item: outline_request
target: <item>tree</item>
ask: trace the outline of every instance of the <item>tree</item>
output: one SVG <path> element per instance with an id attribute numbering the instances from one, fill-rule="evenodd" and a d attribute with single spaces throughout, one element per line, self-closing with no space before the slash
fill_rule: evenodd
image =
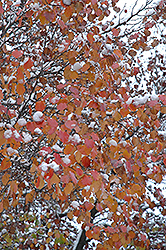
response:
<path id="1" fill-rule="evenodd" d="M 0 193 L 0 204 L 1 222 L 0 245 L 2 249 L 93 249 L 93 245 L 98 249 L 152 249 L 165 247 L 165 227 L 162 227 L 161 241 L 154 242 L 153 236 L 148 230 L 148 223 L 152 221 L 154 215 L 147 214 L 146 210 L 160 207 L 160 214 L 165 218 L 166 212 L 165 199 L 160 189 L 151 190 L 147 184 L 150 179 L 160 184 L 165 174 L 166 159 L 164 134 L 161 132 L 166 111 L 165 83 L 162 82 L 163 56 L 158 51 L 156 57 L 147 59 L 150 78 L 146 75 L 141 59 L 144 51 L 153 51 L 164 41 L 154 37 L 153 29 L 162 28 L 165 17 L 164 0 L 151 7 L 152 1 L 148 1 L 137 10 L 137 0 L 130 11 L 118 7 L 118 0 L 106 1 L 87 0 L 77 1 L 66 0 L 14 1 L 3 0 L 0 4 L 1 25 L 0 30 L 0 64 L 0 120 L 0 152 L 1 156 L 0 177 L 1 184 Z M 138 89 L 143 77 L 147 77 L 147 90 Z M 154 202 L 147 193 L 147 187 L 155 196 Z M 77 224 L 81 224 L 82 229 L 78 235 Z M 120 17 L 123 13 L 127 15 L 125 19 Z M 137 84 L 133 84 L 132 78 L 136 79 Z M 114 10 L 115 16 L 109 20 Z M 155 94 L 152 92 L 155 84 Z"/>

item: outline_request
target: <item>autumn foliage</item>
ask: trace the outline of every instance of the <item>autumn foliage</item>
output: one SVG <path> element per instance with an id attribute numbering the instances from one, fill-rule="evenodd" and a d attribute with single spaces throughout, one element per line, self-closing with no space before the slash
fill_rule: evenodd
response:
<path id="1" fill-rule="evenodd" d="M 146 10 L 148 3 L 139 11 L 145 11 L 145 16 L 142 20 L 139 33 L 129 28 L 122 34 L 121 27 L 128 24 L 131 19 L 124 22 L 104 21 L 110 14 L 110 9 L 115 12 L 118 18 L 120 11 L 117 6 L 117 0 L 109 1 L 84 0 L 80 1 L 60 1 L 56 0 L 20 1 L 16 2 L 5 0 L 0 3 L 1 32 L 0 51 L 0 210 L 0 249 L 54 249 L 73 249 L 78 230 L 74 223 L 80 223 L 86 238 L 82 244 L 87 249 L 93 249 L 89 244 L 95 238 L 96 249 L 124 249 L 133 245 L 137 249 L 154 249 L 149 235 L 148 226 L 149 217 L 145 214 L 144 204 L 148 210 L 161 206 L 161 215 L 166 216 L 165 199 L 160 189 L 156 188 L 153 194 L 158 203 L 155 203 L 147 193 L 147 185 L 149 180 L 161 183 L 166 172 L 166 163 L 165 142 L 163 134 L 159 132 L 162 127 L 166 112 L 166 97 L 164 92 L 153 93 L 153 81 L 157 82 L 157 90 L 160 83 L 163 89 L 164 84 L 154 79 L 147 80 L 147 89 L 139 90 L 140 79 L 146 75 L 141 62 L 141 55 L 144 51 L 155 50 L 156 46 L 162 42 L 156 38 L 150 39 L 151 31 L 157 22 L 161 21 L 165 18 L 164 9 L 164 0 L 152 9 L 154 13 L 149 16 Z M 153 64 L 149 62 L 148 69 L 149 75 L 153 75 L 155 63 L 152 57 Z M 130 77 L 134 77 L 138 83 L 133 87 Z M 163 247 L 157 243 L 157 248 Z M 123 40 L 125 35 L 127 42 Z"/>

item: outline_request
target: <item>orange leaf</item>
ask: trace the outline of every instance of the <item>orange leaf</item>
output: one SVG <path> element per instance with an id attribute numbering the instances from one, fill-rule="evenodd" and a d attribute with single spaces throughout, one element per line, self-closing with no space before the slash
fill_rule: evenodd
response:
<path id="1" fill-rule="evenodd" d="M 44 187 L 45 183 L 42 177 L 40 176 L 39 175 L 35 182 L 35 184 L 36 188 L 41 189 Z"/>
<path id="2" fill-rule="evenodd" d="M 0 168 L 2 170 L 4 170 L 10 168 L 11 164 L 11 160 L 10 162 L 9 158 L 4 158 L 1 163 Z"/>
<path id="3" fill-rule="evenodd" d="M 65 195 L 66 195 L 70 194 L 73 188 L 73 184 L 70 182 L 67 184 L 66 185 L 64 189 Z"/>
<path id="4" fill-rule="evenodd" d="M 123 56 L 121 51 L 117 49 L 116 49 L 113 51 L 115 55 L 116 54 L 121 60 L 123 60 Z"/>
<path id="5" fill-rule="evenodd" d="M 58 184 L 60 181 L 59 177 L 54 173 L 50 180 L 51 185 L 56 184 Z"/>
<path id="6" fill-rule="evenodd" d="M 125 150 L 124 148 L 123 155 L 126 159 L 130 159 L 131 157 L 131 153 L 128 152 L 126 148 Z"/>
<path id="7" fill-rule="evenodd" d="M 16 180 L 12 181 L 11 180 L 10 187 L 12 193 L 16 193 L 18 188 L 18 185 Z"/>
<path id="8" fill-rule="evenodd" d="M 36 102 L 36 103 L 35 107 L 37 111 L 43 111 L 45 108 L 45 103 L 43 101 L 40 101 Z"/>
<path id="9" fill-rule="evenodd" d="M 17 86 L 17 93 L 22 96 L 25 92 L 25 88 L 23 84 L 22 83 L 18 83 Z"/>
<path id="10" fill-rule="evenodd" d="M 115 242 L 119 241 L 119 237 L 118 233 L 116 233 L 112 235 L 112 240 Z"/>
<path id="11" fill-rule="evenodd" d="M 93 36 L 93 33 L 88 33 L 87 36 L 88 41 L 92 44 L 94 41 L 95 40 Z"/>
<path id="12" fill-rule="evenodd" d="M 2 177 L 2 181 L 3 185 L 6 185 L 8 183 L 10 176 L 8 173 L 5 173 Z"/>
<path id="13" fill-rule="evenodd" d="M 86 233 L 87 238 L 92 239 L 93 238 L 93 234 L 92 230 L 87 230 Z"/>
<path id="14" fill-rule="evenodd" d="M 118 111 L 114 111 L 116 112 L 112 115 L 115 121 L 119 121 L 121 119 L 121 115 Z"/>

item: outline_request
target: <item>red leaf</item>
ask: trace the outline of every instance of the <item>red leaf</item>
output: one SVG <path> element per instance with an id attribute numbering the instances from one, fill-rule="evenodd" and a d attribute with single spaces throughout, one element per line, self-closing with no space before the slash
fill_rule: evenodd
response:
<path id="1" fill-rule="evenodd" d="M 57 134 L 62 142 L 65 143 L 69 142 L 68 141 L 69 135 L 68 133 L 64 131 L 64 132 L 60 130 L 61 131 L 57 131 Z"/>
<path id="2" fill-rule="evenodd" d="M 166 167 L 166 157 L 163 162 L 164 162 L 164 163 Z"/>
<path id="3" fill-rule="evenodd" d="M 59 154 L 55 153 L 53 155 L 56 162 L 56 163 L 60 165 L 62 162 L 62 160 Z"/>
<path id="4" fill-rule="evenodd" d="M 97 203 L 96 205 L 96 209 L 100 212 L 104 211 L 103 210 L 103 208 L 100 203 Z"/>
<path id="5" fill-rule="evenodd" d="M 87 201 L 84 203 L 84 205 L 86 210 L 89 211 L 95 206 L 91 203 Z"/>
<path id="6" fill-rule="evenodd" d="M 93 132 L 92 131 L 91 136 L 94 141 L 99 141 L 99 139 L 98 135 Z"/>
<path id="7" fill-rule="evenodd" d="M 127 231 L 127 227 L 123 225 L 121 225 L 120 228 L 122 232 L 126 233 Z"/>
<path id="8" fill-rule="evenodd" d="M 139 73 L 139 68 L 138 67 L 134 67 L 134 69 L 133 74 L 136 75 Z"/>
<path id="9" fill-rule="evenodd" d="M 90 159 L 86 156 L 84 156 L 81 161 L 83 166 L 85 167 L 89 167 L 90 165 Z"/>
<path id="10" fill-rule="evenodd" d="M 144 241 L 145 242 L 147 238 L 145 234 L 141 234 L 141 238 L 143 242 Z"/>
<path id="11" fill-rule="evenodd" d="M 48 118 L 47 121 L 48 124 L 51 128 L 48 132 L 49 135 L 53 134 L 58 126 L 58 124 L 56 120 L 51 118 Z"/>
<path id="12" fill-rule="evenodd" d="M 57 109 L 61 111 L 62 110 L 66 109 L 67 108 L 67 104 L 65 103 L 60 103 L 57 105 Z"/>
<path id="13" fill-rule="evenodd" d="M 159 98 L 163 103 L 165 106 L 166 104 L 166 95 L 160 95 Z"/>
<path id="14" fill-rule="evenodd" d="M 66 184 L 69 183 L 70 180 L 69 175 L 64 175 L 62 176 L 61 177 L 61 181 Z"/>
<path id="15" fill-rule="evenodd" d="M 152 100 L 147 103 L 150 107 L 154 107 L 158 102 L 157 100 Z"/>
<path id="16" fill-rule="evenodd" d="M 53 18 L 54 20 L 55 14 L 53 12 L 52 10 L 52 12 L 46 11 L 43 13 L 47 21 L 52 22 Z"/>
<path id="17" fill-rule="evenodd" d="M 91 173 L 95 181 L 97 181 L 99 178 L 99 174 L 96 170 L 92 170 Z"/>
<path id="18" fill-rule="evenodd" d="M 35 107 L 37 111 L 43 111 L 45 108 L 45 103 L 43 101 L 40 101 L 36 102 L 36 103 Z"/>
<path id="19" fill-rule="evenodd" d="M 33 63 L 31 59 L 29 57 L 29 59 L 24 65 L 24 69 L 26 69 L 26 70 L 31 68 L 33 65 Z"/>
<path id="20" fill-rule="evenodd" d="M 77 124 L 78 123 L 74 120 L 68 120 L 65 122 L 65 126 L 70 129 L 76 128 L 75 127 Z"/>
<path id="21" fill-rule="evenodd" d="M 77 180 L 74 173 L 70 171 L 69 170 L 69 174 L 71 178 L 71 179 L 75 185 L 76 183 L 77 185 Z"/>
<path id="22" fill-rule="evenodd" d="M 83 170 L 80 168 L 76 168 L 76 172 L 78 176 L 82 176 L 83 174 Z"/>
<path id="23" fill-rule="evenodd" d="M 87 139 L 86 137 L 85 141 L 85 145 L 89 148 L 93 148 L 95 143 L 94 140 L 90 139 Z"/>
<path id="24" fill-rule="evenodd" d="M 12 52 L 12 56 L 15 56 L 13 57 L 18 58 L 22 56 L 23 55 L 23 51 L 19 50 L 15 50 Z"/>
<path id="25" fill-rule="evenodd" d="M 92 178 L 86 175 L 84 175 L 81 181 L 83 186 L 86 186 L 91 185 L 92 181 Z"/>
<path id="26" fill-rule="evenodd" d="M 114 28 L 113 27 L 112 32 L 114 36 L 118 36 L 120 31 L 118 30 L 120 29 L 116 29 Z"/>
<path id="27" fill-rule="evenodd" d="M 46 146 L 42 147 L 41 151 L 42 150 L 43 150 L 49 153 L 49 155 L 52 151 L 50 147 L 44 147 Z"/>

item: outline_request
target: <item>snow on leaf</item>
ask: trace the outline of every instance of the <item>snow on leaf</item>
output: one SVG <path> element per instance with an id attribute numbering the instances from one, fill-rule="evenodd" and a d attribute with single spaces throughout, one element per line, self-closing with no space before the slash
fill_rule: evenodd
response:
<path id="1" fill-rule="evenodd" d="M 25 70 L 30 69 L 31 69 L 33 65 L 33 63 L 31 59 L 29 57 L 28 61 L 24 64 L 24 69 L 27 69 Z"/>
<path id="2" fill-rule="evenodd" d="M 72 129 L 76 127 L 77 123 L 75 120 L 68 120 L 65 122 L 65 126 L 70 129 Z"/>

